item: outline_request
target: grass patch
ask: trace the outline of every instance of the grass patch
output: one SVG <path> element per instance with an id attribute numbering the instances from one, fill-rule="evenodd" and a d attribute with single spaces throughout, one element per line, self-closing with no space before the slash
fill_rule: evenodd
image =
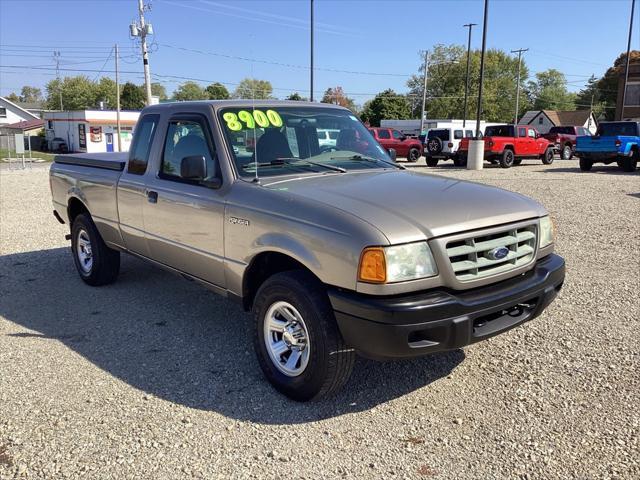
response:
<path id="1" fill-rule="evenodd" d="M 48 162 L 52 162 L 54 158 L 55 154 L 41 152 L 33 150 L 32 153 L 32 158 L 35 159 L 37 158 L 42 159 Z M 4 149 L 0 149 L 0 159 L 9 158 L 10 154 L 9 150 Z M 25 159 L 29 159 L 29 152 L 25 150 Z M 12 158 L 16 158 L 16 154 L 12 150 L 11 155 Z"/>

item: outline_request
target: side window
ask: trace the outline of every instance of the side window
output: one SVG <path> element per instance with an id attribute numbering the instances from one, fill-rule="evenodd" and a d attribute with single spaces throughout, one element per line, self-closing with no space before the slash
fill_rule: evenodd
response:
<path id="1" fill-rule="evenodd" d="M 384 129 L 380 129 L 382 130 L 377 130 L 379 140 L 380 139 L 389 139 L 391 138 L 388 130 Z"/>
<path id="2" fill-rule="evenodd" d="M 454 139 L 458 140 L 463 138 L 463 130 L 455 130 L 454 133 Z"/>
<path id="3" fill-rule="evenodd" d="M 528 129 L 528 136 L 532 138 L 536 138 L 536 133 L 534 129 Z"/>
<path id="4" fill-rule="evenodd" d="M 179 181 L 189 180 L 183 178 L 181 174 L 181 167 L 182 159 L 192 156 L 204 156 L 206 163 L 205 181 L 218 177 L 218 172 L 216 156 L 209 145 L 204 119 L 188 118 L 190 119 L 173 119 L 169 122 L 160 172 L 161 178 Z"/>
<path id="5" fill-rule="evenodd" d="M 472 130 L 465 130 L 465 137 L 470 138 L 474 136 Z"/>
<path id="6" fill-rule="evenodd" d="M 146 171 L 150 150 L 160 116 L 155 114 L 153 115 L 144 115 L 137 123 L 133 140 L 130 150 L 127 171 L 132 174 L 143 175 Z"/>
<path id="7" fill-rule="evenodd" d="M 518 136 L 521 137 L 526 137 L 526 128 L 518 128 Z"/>
<path id="8" fill-rule="evenodd" d="M 402 137 L 402 133 L 396 130 L 392 130 L 393 138 L 396 139 L 401 139 Z"/>

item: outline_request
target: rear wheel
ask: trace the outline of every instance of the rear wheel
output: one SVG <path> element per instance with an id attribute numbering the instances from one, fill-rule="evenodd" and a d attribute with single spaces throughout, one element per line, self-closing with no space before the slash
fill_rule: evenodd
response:
<path id="1" fill-rule="evenodd" d="M 459 154 L 453 158 L 454 165 L 458 167 L 465 167 L 467 164 L 467 156 L 462 154 Z"/>
<path id="2" fill-rule="evenodd" d="M 106 246 L 90 216 L 86 214 L 80 214 L 75 217 L 72 226 L 72 252 L 77 271 L 84 282 L 93 286 L 100 286 L 114 282 L 118 276 L 120 265 L 120 253 Z"/>
<path id="3" fill-rule="evenodd" d="M 417 147 L 413 147 L 411 148 L 410 148 L 407 156 L 407 160 L 410 162 L 417 162 L 420 157 L 420 151 Z"/>
<path id="4" fill-rule="evenodd" d="M 542 157 L 542 160 L 543 164 L 548 165 L 552 164 L 554 160 L 554 152 L 552 148 L 547 148 Z"/>
<path id="5" fill-rule="evenodd" d="M 585 171 L 589 171 L 591 170 L 593 165 L 593 161 L 589 159 L 584 158 L 580 158 L 579 162 L 580 168 L 580 170 Z"/>
<path id="6" fill-rule="evenodd" d="M 430 167 L 436 167 L 440 159 L 427 157 L 426 160 L 426 164 Z"/>
<path id="7" fill-rule="evenodd" d="M 626 172 L 633 172 L 636 170 L 638 162 L 640 161 L 640 150 L 635 150 L 630 157 L 625 157 L 619 161 L 619 165 L 622 170 Z"/>
<path id="8" fill-rule="evenodd" d="M 561 151 L 561 159 L 564 160 L 570 160 L 573 156 L 573 152 L 571 147 L 568 143 L 567 145 L 564 145 Z"/>
<path id="9" fill-rule="evenodd" d="M 513 151 L 509 149 L 505 149 L 500 159 L 500 164 L 501 168 L 509 168 L 513 166 L 515 160 L 515 156 Z"/>
<path id="10" fill-rule="evenodd" d="M 337 326 L 333 312 L 323 286 L 311 275 L 303 271 L 291 271 L 276 274 L 266 280 L 257 293 L 253 308 L 254 316 L 254 344 L 259 364 L 265 375 L 276 390 L 297 401 L 313 400 L 332 394 L 341 388 L 349 378 L 355 359 L 355 352 L 345 344 Z"/>

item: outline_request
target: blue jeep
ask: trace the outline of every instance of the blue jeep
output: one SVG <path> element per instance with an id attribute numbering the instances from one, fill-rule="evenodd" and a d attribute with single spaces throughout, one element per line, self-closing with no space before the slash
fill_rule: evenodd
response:
<path id="1" fill-rule="evenodd" d="M 580 169 L 584 171 L 590 171 L 594 163 L 601 163 L 608 164 L 616 162 L 623 171 L 630 172 L 635 171 L 640 160 L 640 122 L 632 121 L 621 121 L 619 122 L 603 122 L 599 124 L 596 135 L 592 137 L 586 136 L 577 137 L 576 146 L 576 155 L 580 160 Z"/>

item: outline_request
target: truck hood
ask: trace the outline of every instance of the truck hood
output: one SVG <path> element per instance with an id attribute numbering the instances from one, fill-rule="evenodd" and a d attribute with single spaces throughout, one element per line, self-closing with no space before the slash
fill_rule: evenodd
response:
<path id="1" fill-rule="evenodd" d="M 376 171 L 372 172 L 354 172 L 299 178 L 271 183 L 264 186 L 276 190 L 281 190 L 352 214 L 377 228 L 394 244 L 421 240 L 538 217 L 547 214 L 542 206 L 528 197 L 494 187 L 433 175 L 421 174 L 409 171 Z"/>

